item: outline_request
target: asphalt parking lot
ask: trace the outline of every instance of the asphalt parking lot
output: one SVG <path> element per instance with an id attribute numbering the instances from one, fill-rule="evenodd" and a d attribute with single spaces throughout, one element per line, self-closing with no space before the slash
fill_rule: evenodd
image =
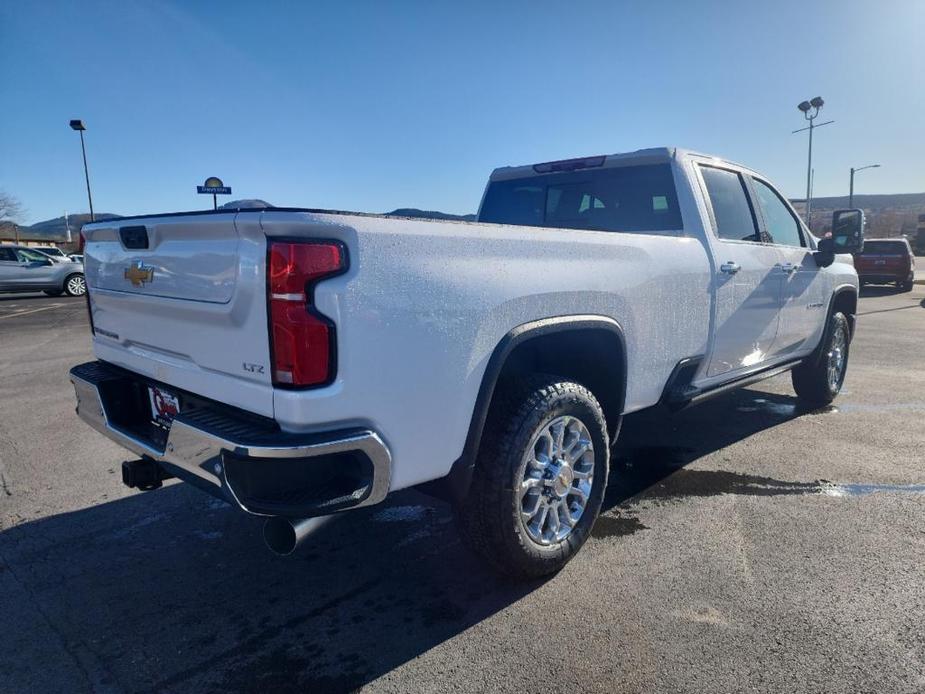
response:
<path id="1" fill-rule="evenodd" d="M 448 507 L 411 490 L 392 496 L 385 504 L 337 517 L 291 557 L 281 560 L 264 549 L 259 523 L 181 483 L 143 494 L 122 487 L 119 471 L 124 452 L 77 420 L 67 369 L 92 357 L 82 299 L 0 296 L 0 692 L 223 692 L 426 691 L 925 692 L 925 286 L 908 293 L 870 287 L 864 294 L 844 392 L 833 407 L 810 413 L 798 408 L 786 375 L 671 416 L 652 410 L 626 418 L 603 516 L 589 544 L 565 570 L 549 580 L 514 587 L 486 572 L 460 545 Z"/>

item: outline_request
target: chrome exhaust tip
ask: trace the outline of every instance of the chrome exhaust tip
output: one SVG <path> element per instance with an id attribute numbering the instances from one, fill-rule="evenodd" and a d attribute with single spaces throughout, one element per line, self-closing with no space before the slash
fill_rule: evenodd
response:
<path id="1" fill-rule="evenodd" d="M 291 519 L 280 517 L 272 517 L 265 521 L 263 532 L 265 542 L 271 551 L 281 556 L 287 556 L 293 553 L 298 546 L 310 535 L 329 520 L 329 515 L 304 519 Z"/>

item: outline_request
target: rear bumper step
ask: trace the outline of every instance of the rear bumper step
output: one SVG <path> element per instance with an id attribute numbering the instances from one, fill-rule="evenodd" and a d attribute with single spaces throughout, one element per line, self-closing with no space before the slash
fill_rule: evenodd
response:
<path id="1" fill-rule="evenodd" d="M 309 435 L 284 433 L 270 420 L 209 401 L 99 361 L 76 365 L 69 374 L 77 395 L 77 413 L 87 424 L 141 458 L 158 465 L 160 480 L 175 476 L 256 515 L 305 518 L 378 503 L 385 498 L 390 485 L 391 454 L 378 433 L 363 428 Z M 159 385 L 180 396 L 181 410 L 166 431 L 149 422 L 144 398 L 147 385 Z M 130 464 L 144 470 L 141 460 Z"/>

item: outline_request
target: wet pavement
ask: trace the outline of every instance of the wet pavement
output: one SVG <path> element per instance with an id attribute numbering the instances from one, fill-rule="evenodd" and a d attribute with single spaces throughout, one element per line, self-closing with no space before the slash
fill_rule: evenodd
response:
<path id="1" fill-rule="evenodd" d="M 412 490 L 395 494 L 386 504 L 338 516 L 286 560 L 270 555 L 261 544 L 260 524 L 187 486 L 170 482 L 155 492 L 135 493 L 120 486 L 122 451 L 76 421 L 66 369 L 89 357 L 83 303 L 74 300 L 18 297 L 0 304 L 0 611 L 0 692 L 223 692 L 434 691 L 925 692 L 925 287 L 910 294 L 866 290 L 844 392 L 832 407 L 805 411 L 795 400 L 786 375 L 675 414 L 650 409 L 625 418 L 602 514 L 586 547 L 562 573 L 546 581 L 513 586 L 485 571 L 461 546 L 448 507 Z"/>

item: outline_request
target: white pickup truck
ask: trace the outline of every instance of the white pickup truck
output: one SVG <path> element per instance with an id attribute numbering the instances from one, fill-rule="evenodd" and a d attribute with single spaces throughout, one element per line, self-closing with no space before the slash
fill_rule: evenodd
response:
<path id="1" fill-rule="evenodd" d="M 264 533 L 270 547 L 287 554 L 309 532 L 313 518 L 381 502 L 390 491 L 420 485 L 455 502 L 464 538 L 493 566 L 514 576 L 537 576 L 557 570 L 583 545 L 598 514 L 608 477 L 609 453 L 624 414 L 661 403 L 676 408 L 790 369 L 796 394 L 814 403 L 829 403 L 842 386 L 855 319 L 859 283 L 849 253 L 862 247 L 864 218 L 859 209 L 836 212 L 831 238 L 815 240 L 773 184 L 750 169 L 717 158 L 669 148 L 496 169 L 490 177 L 476 222 L 423 220 L 323 210 L 278 208 L 155 215 L 86 225 L 85 266 L 95 360 L 71 370 L 81 418 L 138 457 L 122 465 L 125 484 L 144 489 L 176 476 L 267 520 Z"/>

